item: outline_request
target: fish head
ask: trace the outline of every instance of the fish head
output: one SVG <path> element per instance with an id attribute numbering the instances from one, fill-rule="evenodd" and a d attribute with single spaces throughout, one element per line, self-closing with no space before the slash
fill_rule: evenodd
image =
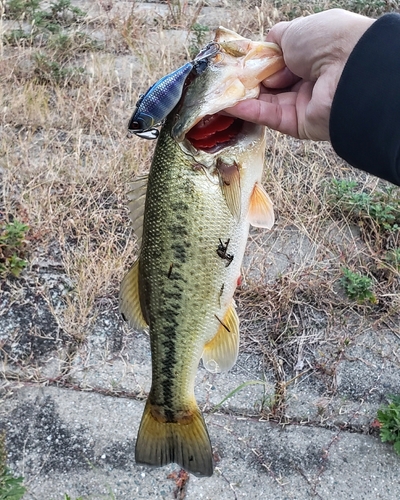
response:
<path id="1" fill-rule="evenodd" d="M 207 67 L 189 81 L 184 91 L 180 102 L 175 110 L 174 120 L 171 130 L 171 136 L 188 152 L 193 155 L 212 155 L 227 147 L 243 141 L 246 136 L 246 142 L 252 142 L 255 138 L 263 134 L 264 128 L 221 113 L 226 108 L 233 106 L 240 101 L 259 97 L 261 82 L 284 67 L 282 52 L 277 44 L 247 39 L 228 29 L 219 27 L 212 43 L 220 49 L 208 59 Z M 204 48 L 200 55 L 204 53 Z"/>

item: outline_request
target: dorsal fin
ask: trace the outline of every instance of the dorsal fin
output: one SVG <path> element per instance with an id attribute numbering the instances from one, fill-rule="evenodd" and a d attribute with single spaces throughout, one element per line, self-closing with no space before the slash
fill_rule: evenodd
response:
<path id="1" fill-rule="evenodd" d="M 128 204 L 130 211 L 130 217 L 132 222 L 132 226 L 135 233 L 138 239 L 138 245 L 140 248 L 141 243 L 143 228 L 143 224 L 145 204 L 146 193 L 147 189 L 148 175 L 145 175 L 138 177 L 131 183 L 129 192 L 127 194 L 128 200 Z"/>

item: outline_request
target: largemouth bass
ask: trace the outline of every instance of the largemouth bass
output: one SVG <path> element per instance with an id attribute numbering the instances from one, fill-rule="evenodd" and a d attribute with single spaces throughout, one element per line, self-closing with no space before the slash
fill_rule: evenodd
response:
<path id="1" fill-rule="evenodd" d="M 239 322 L 232 297 L 238 282 L 250 224 L 271 229 L 274 222 L 272 203 L 261 184 L 265 145 L 265 128 L 220 113 L 224 108 L 232 106 L 241 100 L 257 97 L 260 91 L 260 82 L 284 66 L 282 55 L 277 45 L 264 42 L 254 42 L 223 28 L 218 28 L 214 41 L 219 47 L 218 53 L 211 58 L 206 69 L 186 82 L 180 102 L 168 116 L 159 136 L 149 175 L 135 180 L 130 195 L 130 208 L 134 229 L 141 242 L 139 257 L 123 281 L 120 294 L 120 311 L 135 329 L 149 329 L 152 359 L 152 385 L 145 407 L 136 442 L 136 463 L 160 466 L 174 462 L 193 474 L 207 477 L 213 474 L 212 448 L 204 420 L 194 395 L 194 382 L 200 358 L 208 370 L 217 372 L 230 369 L 236 361 L 239 344 Z"/>

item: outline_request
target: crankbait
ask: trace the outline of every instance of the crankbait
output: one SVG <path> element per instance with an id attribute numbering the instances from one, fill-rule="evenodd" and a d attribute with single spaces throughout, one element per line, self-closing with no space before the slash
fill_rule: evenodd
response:
<path id="1" fill-rule="evenodd" d="M 160 125 L 177 104 L 181 96 L 185 82 L 189 74 L 193 71 L 196 76 L 200 75 L 207 67 L 210 58 L 215 56 L 219 50 L 219 45 L 214 42 L 210 42 L 199 54 L 194 60 L 187 63 L 176 70 L 160 79 L 148 89 L 146 93 L 141 96 L 137 102 L 135 111 L 128 124 L 128 129 L 136 135 L 142 138 L 151 139 L 156 139 L 159 134 L 159 130 L 155 127 Z"/>

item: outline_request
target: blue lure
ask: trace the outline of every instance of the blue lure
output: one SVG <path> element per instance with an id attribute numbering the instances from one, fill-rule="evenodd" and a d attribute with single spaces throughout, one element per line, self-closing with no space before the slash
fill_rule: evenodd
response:
<path id="1" fill-rule="evenodd" d="M 128 129 L 140 137 L 148 139 L 154 139 L 158 137 L 159 133 L 155 126 L 161 123 L 178 102 L 181 96 L 184 84 L 187 77 L 193 68 L 193 63 L 189 62 L 184 65 L 173 72 L 163 77 L 149 88 L 146 93 L 141 96 L 136 104 L 136 109 L 128 125 Z"/>
<path id="2" fill-rule="evenodd" d="M 159 130 L 155 127 L 161 124 L 178 103 L 181 97 L 186 79 L 192 71 L 196 77 L 201 74 L 207 67 L 210 58 L 215 56 L 219 50 L 219 44 L 212 42 L 205 47 L 194 60 L 185 64 L 173 72 L 163 77 L 154 84 L 141 96 L 137 102 L 135 111 L 128 124 L 128 129 L 136 135 L 142 138 L 149 139 L 156 139 L 159 134 Z"/>

